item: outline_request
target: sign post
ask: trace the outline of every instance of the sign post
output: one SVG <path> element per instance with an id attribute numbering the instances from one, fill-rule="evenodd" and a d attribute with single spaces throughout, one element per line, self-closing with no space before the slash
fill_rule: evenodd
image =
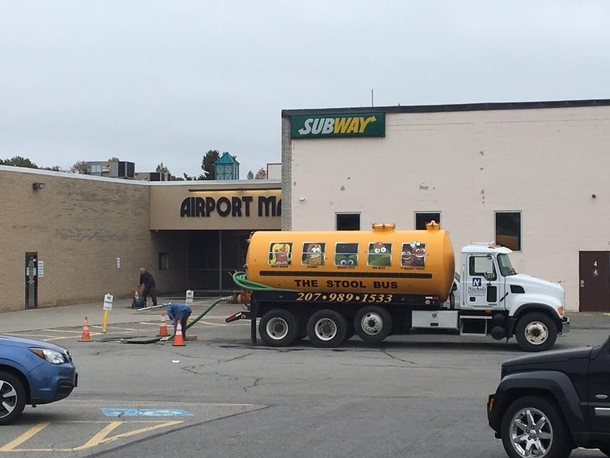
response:
<path id="1" fill-rule="evenodd" d="M 111 294 L 106 294 L 104 298 L 103 308 L 104 312 L 103 320 L 102 333 L 106 333 L 107 324 L 108 320 L 109 313 L 112 309 L 113 297 Z"/>
<path id="2" fill-rule="evenodd" d="M 193 303 L 194 295 L 194 291 L 192 290 L 187 290 L 186 293 L 185 303 L 188 305 Z"/>

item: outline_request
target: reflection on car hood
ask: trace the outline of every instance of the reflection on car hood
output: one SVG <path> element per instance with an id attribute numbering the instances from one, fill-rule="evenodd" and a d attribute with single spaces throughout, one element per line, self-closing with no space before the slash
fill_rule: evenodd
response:
<path id="1" fill-rule="evenodd" d="M 2 335 L 0 335 L 0 347 L 17 347 L 24 348 L 34 347 L 48 349 L 58 351 L 62 353 L 66 353 L 66 349 L 57 345 L 50 343 L 32 339 Z"/>
<path id="2" fill-rule="evenodd" d="M 588 347 L 584 347 L 582 348 L 578 348 L 563 350 L 557 350 L 531 355 L 529 355 L 506 361 L 502 365 L 503 368 L 510 368 L 516 366 L 535 365 L 539 366 L 543 364 L 551 363 L 566 362 L 571 360 L 588 358 L 594 348 Z"/>

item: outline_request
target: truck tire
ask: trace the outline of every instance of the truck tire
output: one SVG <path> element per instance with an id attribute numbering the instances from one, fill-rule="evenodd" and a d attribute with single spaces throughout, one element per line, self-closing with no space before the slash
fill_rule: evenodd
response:
<path id="1" fill-rule="evenodd" d="M 13 421 L 20 416 L 24 409 L 26 402 L 26 389 L 20 380 L 11 373 L 0 371 L 0 424 L 7 424 Z"/>
<path id="2" fill-rule="evenodd" d="M 507 454 L 512 458 L 523 458 L 533 456 L 540 458 L 566 458 L 571 454 L 572 448 L 571 436 L 558 407 L 553 401 L 541 396 L 525 396 L 514 401 L 505 412 L 503 417 L 500 431 L 504 448 Z"/>
<path id="3" fill-rule="evenodd" d="M 261 319 L 259 325 L 259 333 L 262 339 L 267 345 L 275 347 L 285 347 L 291 345 L 299 337 L 298 322 L 295 316 L 289 311 L 282 309 L 272 309 L 264 314 Z"/>
<path id="4" fill-rule="evenodd" d="M 314 346 L 324 348 L 334 348 L 339 346 L 345 341 L 348 330 L 348 326 L 344 317 L 340 314 L 332 310 L 325 309 L 314 313 L 310 318 L 307 325 L 307 336 Z"/>
<path id="5" fill-rule="evenodd" d="M 516 326 L 515 333 L 517 341 L 523 350 L 530 352 L 546 351 L 552 348 L 556 341 L 558 334 L 557 327 L 553 319 L 544 313 L 536 312 L 531 312 L 524 315 L 520 318 Z"/>
<path id="6" fill-rule="evenodd" d="M 355 333 L 365 342 L 374 343 L 378 343 L 382 341 L 391 334 L 392 326 L 392 319 L 390 314 L 385 308 L 377 306 L 364 306 L 356 314 L 354 320 L 354 325 Z"/>

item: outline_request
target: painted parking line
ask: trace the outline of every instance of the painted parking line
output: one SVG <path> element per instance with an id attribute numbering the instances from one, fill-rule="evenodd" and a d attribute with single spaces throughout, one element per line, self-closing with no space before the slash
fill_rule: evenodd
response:
<path id="1" fill-rule="evenodd" d="M 80 451 L 103 445 L 114 441 L 152 432 L 164 428 L 170 428 L 185 423 L 181 420 L 163 421 L 87 421 L 45 422 L 38 423 L 16 438 L 0 448 L 0 452 L 73 452 Z M 96 431 L 94 435 L 83 443 L 71 447 L 57 448 L 57 434 L 49 430 L 49 436 L 53 438 L 50 442 L 55 446 L 46 448 L 44 444 L 45 440 L 37 440 L 42 434 L 56 425 L 62 425 L 62 438 L 71 437 L 65 434 L 64 428 L 68 425 L 74 425 L 79 431 L 86 425 L 93 425 Z M 133 426 L 137 428 L 113 435 L 109 435 L 119 428 L 132 428 Z"/>
<path id="2" fill-rule="evenodd" d="M 183 409 L 153 409 L 131 408 L 101 408 L 102 413 L 106 416 L 111 417 L 164 417 L 187 416 L 194 416 L 191 413 Z"/>

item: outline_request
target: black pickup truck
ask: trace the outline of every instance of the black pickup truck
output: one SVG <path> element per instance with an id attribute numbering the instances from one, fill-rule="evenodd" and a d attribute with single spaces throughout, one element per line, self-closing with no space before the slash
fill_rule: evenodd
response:
<path id="1" fill-rule="evenodd" d="M 500 438 L 508 455 L 513 458 L 537 457 L 554 458 L 567 458 L 575 447 L 596 448 L 610 457 L 610 339 L 600 346 L 553 351 L 509 360 L 502 365 L 501 380 L 495 394 L 488 396 L 487 411 L 489 424 L 496 433 L 496 438 Z"/>

